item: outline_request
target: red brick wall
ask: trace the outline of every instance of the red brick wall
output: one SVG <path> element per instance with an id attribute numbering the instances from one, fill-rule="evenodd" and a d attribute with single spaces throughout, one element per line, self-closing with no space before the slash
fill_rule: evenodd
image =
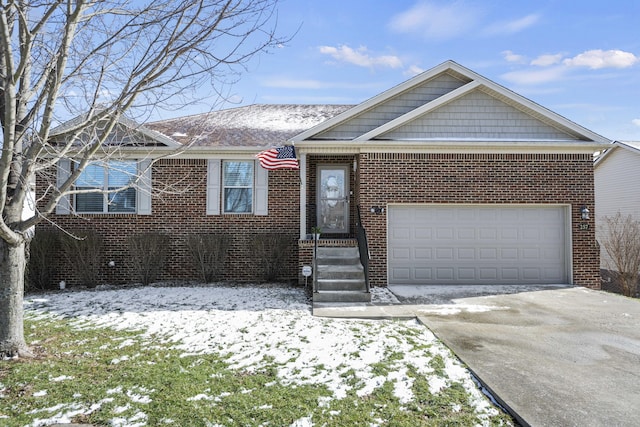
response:
<path id="1" fill-rule="evenodd" d="M 372 286 L 385 286 L 387 281 L 386 264 L 386 214 L 376 215 L 369 213 L 370 206 L 386 206 L 390 203 L 529 203 L 570 204 L 572 208 L 573 279 L 575 284 L 595 288 L 599 287 L 599 255 L 595 243 L 593 219 L 588 220 L 589 230 L 580 230 L 580 208 L 584 205 L 594 209 L 592 160 L 590 155 L 482 154 L 430 154 L 366 153 L 358 156 L 357 172 L 351 168 L 351 186 L 354 191 L 351 201 L 353 231 L 356 203 L 362 206 L 363 223 L 367 229 L 371 256 L 370 269 Z M 299 258 L 299 172 L 294 170 L 270 171 L 269 176 L 269 216 L 225 215 L 209 216 L 205 214 L 207 160 L 166 159 L 155 163 L 153 170 L 153 183 L 155 191 L 170 186 L 172 191 L 156 195 L 153 200 L 153 216 L 130 215 L 52 215 L 51 220 L 64 229 L 93 229 L 104 237 L 106 249 L 101 281 L 105 283 L 131 283 L 132 273 L 126 243 L 127 235 L 159 230 L 171 237 L 171 251 L 161 280 L 181 280 L 197 278 L 185 246 L 185 235 L 223 232 L 234 236 L 230 255 L 226 263 L 224 280 L 253 281 L 260 277 L 258 265 L 252 258 L 250 236 L 257 233 L 276 232 L 291 237 L 289 260 L 282 268 L 281 280 L 300 280 L 299 266 L 308 262 L 309 248 L 302 244 Z M 315 206 L 315 168 L 318 163 L 353 164 L 353 156 L 309 156 L 309 169 L 307 173 L 308 228 L 315 224 L 315 210 L 308 206 Z M 72 283 L 76 280 L 72 269 L 64 264 L 61 254 L 52 254 L 63 265 L 60 278 Z M 38 180 L 37 189 L 46 188 L 45 182 Z M 110 260 L 116 261 L 116 268 L 106 267 Z M 38 228 L 52 227 L 43 222 Z"/>
<path id="2" fill-rule="evenodd" d="M 152 172 L 154 193 L 152 204 L 153 215 L 110 214 L 73 216 L 69 215 L 52 215 L 51 220 L 64 230 L 93 229 L 104 238 L 105 248 L 103 267 L 101 271 L 101 283 L 132 283 L 132 271 L 126 240 L 129 235 L 147 232 L 161 232 L 169 235 L 171 241 L 169 255 L 161 280 L 180 280 L 197 279 L 196 271 L 187 252 L 185 236 L 190 234 L 225 233 L 233 236 L 232 245 L 225 266 L 224 280 L 247 282 L 260 279 L 258 263 L 252 258 L 250 239 L 253 234 L 273 232 L 288 236 L 291 240 L 290 253 L 280 275 L 281 280 L 297 280 L 299 224 L 299 172 L 294 170 L 269 171 L 269 216 L 238 214 L 206 215 L 206 181 L 207 161 L 203 159 L 164 159 L 154 164 Z M 59 279 L 74 284 L 77 280 L 72 269 L 65 263 L 61 254 L 53 254 L 62 267 Z M 37 184 L 38 189 L 46 188 L 45 183 L 41 179 Z M 38 229 L 51 228 L 47 222 L 38 225 Z M 108 267 L 109 260 L 115 261 L 116 267 Z"/>
<path id="3" fill-rule="evenodd" d="M 501 203 L 542 204 L 571 204 L 572 210 L 573 284 L 595 288 L 599 288 L 599 256 L 595 241 L 593 218 L 588 221 L 589 230 L 580 230 L 580 209 L 584 204 L 593 210 L 594 200 L 592 156 L 576 154 L 428 154 L 371 153 L 359 155 L 359 202 L 362 206 L 363 223 L 367 230 L 371 255 L 370 268 L 371 285 L 384 286 L 387 280 L 386 247 L 387 220 L 386 213 L 379 215 L 368 213 L 371 206 L 385 206 L 390 203 L 441 203 L 464 204 L 472 203 L 485 204 Z"/>

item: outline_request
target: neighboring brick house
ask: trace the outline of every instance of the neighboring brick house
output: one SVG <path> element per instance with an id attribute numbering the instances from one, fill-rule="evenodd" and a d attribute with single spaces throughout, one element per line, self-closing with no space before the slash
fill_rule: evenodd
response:
<path id="1" fill-rule="evenodd" d="M 249 281 L 257 279 L 256 264 L 251 255 L 250 236 L 263 232 L 276 232 L 290 237 L 289 260 L 282 267 L 281 279 L 301 281 L 300 266 L 309 262 L 312 244 L 308 237 L 313 225 L 323 228 L 323 244 L 349 245 L 355 234 L 359 215 L 368 235 L 371 285 L 404 284 L 488 284 L 567 283 L 596 288 L 599 284 L 599 255 L 594 234 L 593 219 L 581 220 L 580 210 L 595 205 L 592 155 L 610 141 L 522 97 L 450 60 L 356 106 L 255 105 L 148 124 L 140 137 L 156 139 L 157 143 L 122 151 L 133 161 L 118 168 L 145 171 L 142 185 L 108 204 L 106 199 L 86 200 L 85 195 L 63 204 L 51 220 L 64 228 L 91 227 L 106 237 L 104 281 L 119 282 L 128 281 L 127 253 L 122 242 L 130 234 L 156 230 L 171 235 L 171 254 L 162 279 L 189 279 L 196 276 L 186 254 L 185 236 L 192 233 L 226 232 L 235 236 L 224 276 L 227 280 Z M 254 155 L 268 147 L 295 143 L 300 169 L 266 171 L 257 164 Z M 172 156 L 165 156 L 187 141 L 194 144 Z M 168 185 L 174 188 L 156 198 L 149 194 Z M 117 267 L 108 269 L 107 260 L 114 260 Z"/>

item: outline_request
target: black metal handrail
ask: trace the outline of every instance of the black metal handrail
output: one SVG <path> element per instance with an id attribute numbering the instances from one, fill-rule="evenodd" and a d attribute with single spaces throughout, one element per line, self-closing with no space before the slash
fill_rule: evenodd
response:
<path id="1" fill-rule="evenodd" d="M 312 259 L 312 279 L 313 277 L 312 286 L 312 291 L 314 294 L 318 291 L 317 284 L 317 257 L 318 241 L 317 236 L 315 236 L 311 235 L 314 240 L 313 252 Z"/>
<path id="2" fill-rule="evenodd" d="M 364 269 L 366 288 L 367 292 L 370 292 L 369 273 L 369 264 L 370 256 L 367 237 L 366 230 L 362 224 L 362 222 L 360 206 L 358 204 L 357 210 L 356 235 L 360 257 L 360 261 Z"/>

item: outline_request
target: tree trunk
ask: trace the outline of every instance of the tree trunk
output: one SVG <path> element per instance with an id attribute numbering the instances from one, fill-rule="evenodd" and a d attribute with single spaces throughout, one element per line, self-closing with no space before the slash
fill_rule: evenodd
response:
<path id="1" fill-rule="evenodd" d="M 26 356 L 30 355 L 24 337 L 23 312 L 24 276 L 26 262 L 24 240 L 13 246 L 0 238 L 0 359 L 5 357 Z"/>

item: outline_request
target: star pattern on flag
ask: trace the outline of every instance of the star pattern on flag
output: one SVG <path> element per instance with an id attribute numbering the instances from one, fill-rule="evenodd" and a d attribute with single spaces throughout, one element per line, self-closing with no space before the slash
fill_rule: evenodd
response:
<path id="1" fill-rule="evenodd" d="M 281 147 L 273 148 L 265 150 L 256 155 L 260 162 L 260 164 L 263 168 L 268 170 L 285 169 L 299 169 L 299 164 L 296 157 L 295 148 L 292 146 L 285 146 Z"/>

